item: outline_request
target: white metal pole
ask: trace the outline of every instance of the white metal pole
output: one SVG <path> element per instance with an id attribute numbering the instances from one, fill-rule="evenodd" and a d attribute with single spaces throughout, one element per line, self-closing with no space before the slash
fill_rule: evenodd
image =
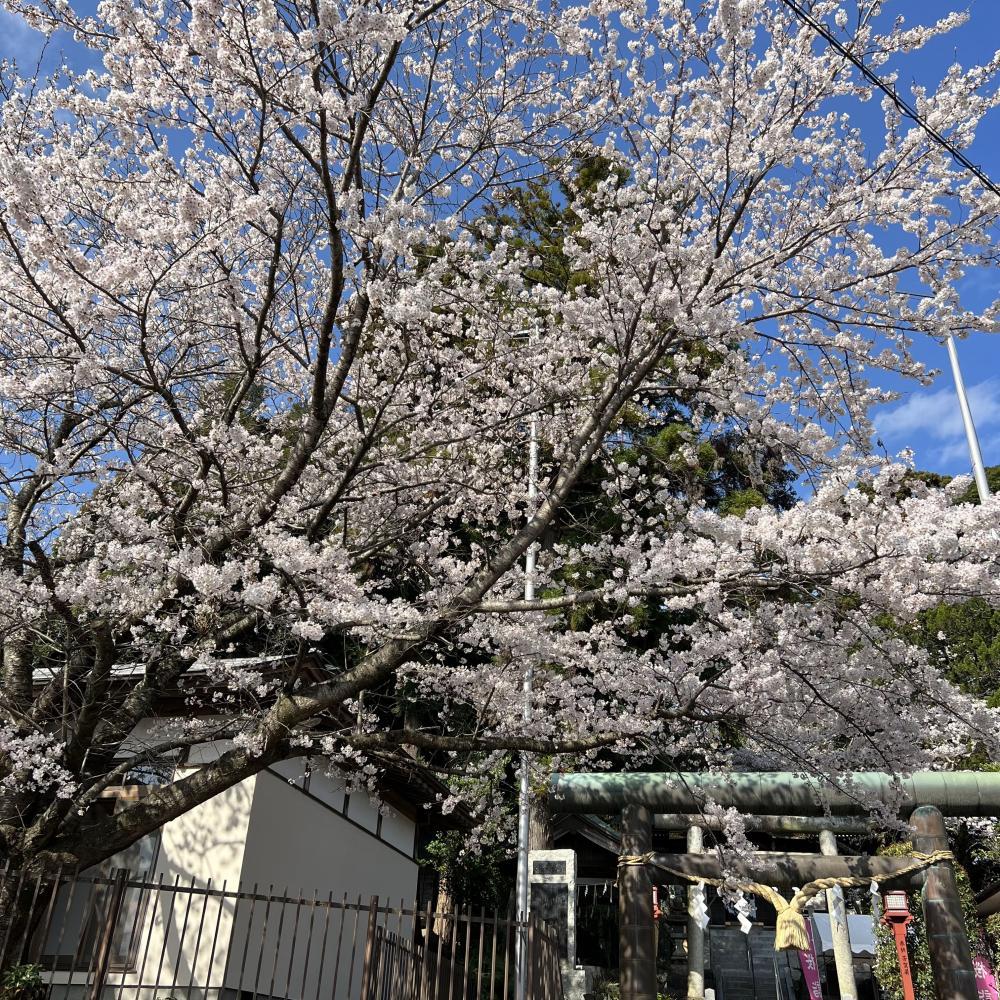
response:
<path id="1" fill-rule="evenodd" d="M 959 363 L 957 351 L 953 337 L 949 336 L 945 339 L 960 407 L 971 460 L 973 473 L 980 500 L 984 503 L 991 495 L 979 443 Z"/>
<path id="2" fill-rule="evenodd" d="M 529 753 L 522 751 L 520 758 L 520 781 L 518 827 L 517 906 L 519 919 L 527 919 L 530 905 L 529 888 L 530 777 L 530 764 Z M 530 420 L 529 441 L 527 497 L 529 518 L 533 515 L 537 493 L 538 453 L 537 428 L 537 418 L 533 415 Z M 525 1000 L 527 993 L 527 951 L 524 938 L 520 933 L 517 938 L 517 1000 Z M 533 661 L 528 657 L 525 665 L 522 684 L 523 696 L 522 718 L 526 729 L 531 720 L 532 712 L 531 702 L 533 679 Z M 524 601 L 534 600 L 534 579 L 536 559 L 536 543 L 531 543 L 525 555 Z"/>

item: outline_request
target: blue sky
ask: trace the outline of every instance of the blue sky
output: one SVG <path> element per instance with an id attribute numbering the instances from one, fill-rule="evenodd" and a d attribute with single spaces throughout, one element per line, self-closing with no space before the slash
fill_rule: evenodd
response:
<path id="1" fill-rule="evenodd" d="M 918 467 L 954 474 L 969 472 L 970 463 L 945 348 L 929 341 L 918 349 L 920 359 L 942 373 L 931 388 L 899 384 L 904 394 L 903 399 L 877 419 L 880 434 L 890 453 L 912 446 Z M 898 0 L 884 3 L 887 13 L 903 12 L 908 23 L 928 23 L 953 10 L 967 10 L 970 16 L 967 24 L 908 58 L 898 81 L 901 91 L 915 81 L 930 88 L 937 84 L 953 61 L 966 65 L 986 62 L 1000 46 L 1000 2 L 996 0 Z M 958 343 L 958 351 L 986 464 L 1000 464 L 1000 334 L 978 334 Z M 1000 185 L 1000 115 L 995 113 L 984 122 L 969 157 Z M 961 288 L 971 306 L 983 306 L 1000 293 L 1000 273 L 977 273 L 967 276 Z"/>
<path id="2" fill-rule="evenodd" d="M 877 419 L 879 433 L 889 454 L 912 447 L 918 467 L 954 474 L 969 472 L 969 459 L 944 347 L 929 341 L 918 346 L 918 358 L 942 373 L 929 389 L 902 382 L 891 386 L 903 394 L 899 403 L 886 407 Z M 933 89 L 954 60 L 966 65 L 986 62 L 1000 44 L 1000 0 L 885 0 L 883 8 L 887 19 L 902 13 L 908 24 L 932 22 L 952 10 L 967 10 L 971 17 L 966 25 L 907 58 L 898 82 L 902 92 L 914 81 Z M 986 464 L 1000 464 L 1000 335 L 977 334 L 959 343 L 959 353 Z M 41 37 L 12 15 L 0 9 L 0 58 L 16 58 L 25 72 L 34 66 L 41 50 Z M 1000 184 L 1000 114 L 986 120 L 970 156 Z M 971 306 L 982 306 L 1000 291 L 1000 274 L 974 273 L 965 278 L 963 290 Z M 78 63 L 80 50 L 68 39 L 56 39 L 46 52 L 42 65 L 50 70 L 68 57 Z M 96 0 L 75 0 L 77 9 L 93 9 Z"/>

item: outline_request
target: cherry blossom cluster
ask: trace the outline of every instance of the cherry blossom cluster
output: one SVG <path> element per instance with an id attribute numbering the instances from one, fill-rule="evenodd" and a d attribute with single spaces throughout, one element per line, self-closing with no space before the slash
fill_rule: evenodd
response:
<path id="1" fill-rule="evenodd" d="M 78 786 L 73 776 L 60 763 L 64 746 L 43 732 L 27 736 L 19 735 L 7 724 L 0 726 L 0 758 L 3 768 L 3 777 L 0 781 L 0 786 L 5 790 L 25 789 L 67 800 L 71 799 L 76 793 Z"/>
<path id="2" fill-rule="evenodd" d="M 929 380 L 913 353 L 915 339 L 998 329 L 998 303 L 976 311 L 959 294 L 963 275 L 996 262 L 999 201 L 885 101 L 881 131 L 861 133 L 850 113 L 872 88 L 780 4 L 758 0 L 687 3 L 385 0 L 381 3 L 107 0 L 89 17 L 56 0 L 5 0 L 6 8 L 43 31 L 69 30 L 94 67 L 28 82 L 6 67 L 0 125 L 0 466 L 4 523 L 0 600 L 3 663 L 0 839 L 45 815 L 45 841 L 86 837 L 45 812 L 46 798 L 114 779 L 116 750 L 163 695 L 237 722 L 231 751 L 142 801 L 142 823 L 99 828 L 108 848 L 279 757 L 319 749 L 362 775 L 403 746 L 485 758 L 523 748 L 593 760 L 606 748 L 715 767 L 780 765 L 826 772 L 927 766 L 997 742 L 996 715 L 957 692 L 899 629 L 935 603 L 998 595 L 997 505 L 962 505 L 874 456 L 872 416 L 887 373 Z M 724 517 L 676 482 L 708 436 L 732 432 L 751 479 L 769 453 L 802 476 L 801 504 Z M 816 0 L 812 11 L 873 67 L 900 60 L 960 22 L 954 14 L 927 28 L 887 24 L 874 0 Z M 511 188 L 547 184 L 575 220 L 558 245 L 568 269 L 589 279 L 570 290 L 531 279 L 538 255 L 504 220 Z M 964 147 L 998 102 L 998 63 L 950 70 L 938 88 L 913 95 L 930 121 Z M 685 441 L 669 463 L 642 445 L 670 408 L 683 412 Z M 607 178 L 584 192 L 572 186 L 581 162 L 606 162 Z M 537 494 L 528 489 L 527 448 L 532 423 L 538 440 Z M 523 601 L 525 554 L 536 547 L 535 601 Z M 532 721 L 522 722 L 522 675 L 534 666 Z M 597 506 L 616 515 L 597 529 L 580 511 Z"/>

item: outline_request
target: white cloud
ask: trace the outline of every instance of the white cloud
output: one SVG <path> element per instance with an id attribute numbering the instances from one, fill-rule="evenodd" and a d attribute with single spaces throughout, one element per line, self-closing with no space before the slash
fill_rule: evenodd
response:
<path id="1" fill-rule="evenodd" d="M 913 393 L 906 401 L 876 418 L 876 428 L 888 451 L 895 454 L 906 448 L 915 450 L 918 467 L 952 474 L 969 472 L 970 463 L 969 451 L 956 392 L 949 381 L 939 389 Z M 997 461 L 998 448 L 995 444 L 1000 436 L 1000 377 L 993 376 L 967 388 L 970 406 L 986 464 Z"/>
<path id="2" fill-rule="evenodd" d="M 915 437 L 927 437 L 953 447 L 956 439 L 964 440 L 964 430 L 956 393 L 952 387 L 915 393 L 903 403 L 877 417 L 876 425 L 881 436 L 902 439 L 902 445 L 912 444 Z M 984 428 L 1000 425 L 1000 378 L 992 377 L 968 388 L 969 402 L 977 429 L 981 433 Z"/>
<path id="3" fill-rule="evenodd" d="M 953 468 L 969 469 L 970 461 L 970 456 L 967 439 L 963 435 L 960 439 L 956 439 L 946 444 L 936 452 L 932 468 L 943 470 L 949 470 Z"/>

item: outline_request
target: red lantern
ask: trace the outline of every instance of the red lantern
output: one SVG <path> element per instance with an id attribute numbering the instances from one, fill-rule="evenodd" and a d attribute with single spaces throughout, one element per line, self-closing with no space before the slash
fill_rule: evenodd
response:
<path id="1" fill-rule="evenodd" d="M 906 927 L 914 919 L 909 909 L 907 894 L 903 890 L 884 893 L 882 922 L 892 928 L 895 942 L 905 1000 L 915 1000 L 915 995 L 906 942 Z"/>

